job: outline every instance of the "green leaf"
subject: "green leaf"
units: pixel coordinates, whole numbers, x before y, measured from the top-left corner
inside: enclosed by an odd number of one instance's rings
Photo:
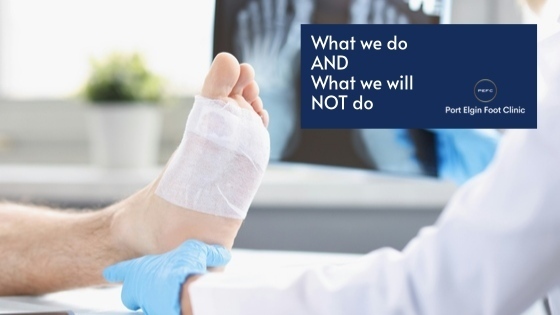
[[[133,104],[134,103],[158,103],[164,98],[165,88],[163,80],[158,76],[149,71],[146,66],[145,62],[139,54],[127,54],[113,53],[104,59],[91,61],[91,74],[83,90],[83,94],[86,99],[100,105],[118,102]]]

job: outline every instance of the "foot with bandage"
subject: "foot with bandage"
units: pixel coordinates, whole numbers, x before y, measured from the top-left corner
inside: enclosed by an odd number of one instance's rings
[[[133,255],[163,253],[175,248],[188,239],[196,239],[211,244],[219,244],[231,249],[238,231],[260,184],[269,159],[270,145],[267,129],[268,115],[259,96],[259,88],[254,79],[254,69],[247,64],[239,64],[233,55],[222,53],[215,58],[204,84],[201,95],[196,97],[187,121],[183,139],[162,173],[152,184],[118,204],[112,227],[118,242]]]
[[[312,22],[312,17],[315,10],[315,0],[247,0],[247,5],[238,12],[236,19],[237,23],[234,38],[236,54],[242,61],[250,63],[255,69],[259,75],[259,84],[261,88],[261,97],[266,102],[268,110],[274,118],[268,128],[271,139],[271,160],[280,160],[288,156],[293,144],[298,142],[293,138],[296,127],[297,94],[293,84],[299,74],[299,57],[301,37],[301,24],[307,24]]]

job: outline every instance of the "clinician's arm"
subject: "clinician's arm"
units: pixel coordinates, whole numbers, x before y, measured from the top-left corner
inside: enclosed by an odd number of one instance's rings
[[[427,315],[470,314],[483,314],[504,315],[519,314],[560,281],[560,170],[560,106],[539,107],[539,130],[520,130],[511,132],[502,141],[495,160],[484,173],[468,183],[458,191],[434,227],[426,228],[401,252],[389,249],[375,251],[350,264],[304,269],[271,270],[266,275],[244,276],[213,274],[187,280],[183,295],[183,314],[189,314],[190,302],[195,315],[228,314],[232,315],[367,314],[423,314]]]

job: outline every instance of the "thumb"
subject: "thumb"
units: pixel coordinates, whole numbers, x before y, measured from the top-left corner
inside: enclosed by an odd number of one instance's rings
[[[207,248],[207,252],[206,263],[208,267],[217,267],[226,265],[231,259],[231,253],[225,248],[221,246],[217,245],[208,245]]]
[[[129,270],[132,266],[132,265],[135,260],[129,260],[127,261],[121,262],[108,267],[104,269],[103,273],[103,277],[109,282],[122,282],[124,281]]]

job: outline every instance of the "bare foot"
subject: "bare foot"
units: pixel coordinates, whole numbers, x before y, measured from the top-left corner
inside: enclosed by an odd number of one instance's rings
[[[155,194],[161,175],[154,182],[134,195],[114,206],[116,211],[112,225],[116,241],[123,244],[123,249],[130,251],[132,255],[140,255],[162,253],[174,249],[187,239],[197,239],[210,244],[219,244],[229,248],[233,247],[234,240],[242,223],[241,219],[234,219],[211,215],[183,208],[168,202]],[[248,110],[252,110],[262,118],[264,126],[268,126],[268,114],[263,108],[262,101],[259,96],[259,88],[254,79],[254,71],[252,67],[246,64],[240,65],[233,55],[222,53],[215,58],[204,84],[201,95],[207,98],[228,101]],[[233,161],[228,168],[232,169],[240,166],[238,161]],[[193,151],[199,148],[188,148]]]

